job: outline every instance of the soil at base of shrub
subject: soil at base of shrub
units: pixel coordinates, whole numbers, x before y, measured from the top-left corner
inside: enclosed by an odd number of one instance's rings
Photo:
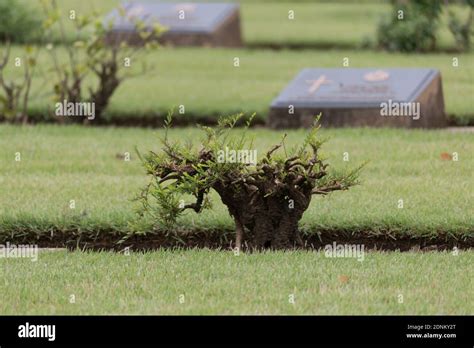
[[[41,248],[66,248],[70,250],[80,249],[85,250],[101,250],[122,251],[127,248],[134,251],[140,251],[164,249],[181,249],[204,248],[218,250],[231,250],[234,246],[234,233],[229,231],[197,231],[177,233],[151,233],[144,235],[132,235],[125,239],[116,233],[109,233],[103,231],[94,236],[90,235],[80,235],[62,232],[57,232],[52,235],[46,235],[35,238],[25,236],[17,238],[0,238],[0,243],[21,244],[36,244]],[[367,233],[359,233],[355,235],[346,231],[337,232],[331,231],[324,233],[302,234],[303,247],[296,245],[285,250],[321,250],[327,245],[340,244],[363,245],[365,250],[414,252],[423,251],[452,251],[455,247],[461,250],[474,249],[474,237],[459,239],[443,234],[439,234],[435,237],[413,237],[409,236],[395,237],[389,234],[374,235]],[[243,243],[242,251],[255,251],[256,249],[251,245]]]

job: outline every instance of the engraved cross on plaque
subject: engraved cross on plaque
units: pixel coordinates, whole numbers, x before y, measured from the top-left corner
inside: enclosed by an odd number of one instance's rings
[[[323,84],[328,84],[332,82],[331,80],[326,79],[326,77],[325,75],[321,75],[318,79],[314,80],[306,80],[306,83],[310,83],[311,84],[308,89],[308,91],[311,95],[312,94],[318,90]]]

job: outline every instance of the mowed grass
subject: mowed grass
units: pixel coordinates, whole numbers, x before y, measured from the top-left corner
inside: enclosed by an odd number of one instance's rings
[[[190,314],[319,314],[326,315],[349,314],[473,314],[472,281],[474,277],[474,251],[462,251],[456,256],[451,252],[431,253],[368,252],[361,263],[353,258],[328,258],[321,252],[271,252],[234,255],[231,251],[188,250],[184,251],[160,251],[142,254],[62,252],[40,253],[37,263],[27,259],[0,259],[0,313],[5,314]],[[289,301],[293,294],[294,304]]]
[[[384,16],[394,15],[391,5],[385,1],[367,1],[363,3],[354,1],[321,2],[315,1],[262,1],[240,0],[241,16],[241,25],[244,43],[250,46],[271,46],[290,47],[294,46],[323,48],[330,47],[337,47],[356,48],[375,45],[377,25]],[[123,2],[119,0],[102,0],[92,3],[85,2],[80,0],[61,0],[58,4],[63,11],[64,15],[68,16],[70,10],[75,10],[78,15],[88,14],[93,10],[105,15]],[[438,44],[441,49],[454,49],[454,39],[447,26],[448,18],[446,9],[442,16]],[[72,22],[67,16],[66,25],[66,33],[69,40],[75,40],[77,33]],[[450,9],[463,19],[467,19],[468,13],[464,7],[451,5]],[[293,11],[295,19],[289,19],[289,11]]]
[[[323,47],[329,46],[342,47],[356,47],[370,39],[374,39],[375,31],[381,16],[389,14],[390,6],[382,2],[361,4],[353,3],[319,3],[279,1],[266,1],[262,2],[248,1],[239,1],[241,9],[241,28],[245,45],[258,45],[295,46],[295,45]],[[70,10],[74,10],[79,14],[87,14],[94,10],[102,14],[106,14],[121,4],[121,0],[103,0],[90,4],[77,0],[62,0],[59,4],[66,16]],[[74,40],[77,34],[72,21],[66,20],[66,31],[68,40]],[[294,11],[294,19],[289,20],[289,11]]]
[[[327,129],[321,131],[321,137],[330,138],[322,150],[332,168],[343,170],[355,167],[365,161],[370,161],[361,173],[361,184],[346,192],[337,192],[327,197],[315,196],[301,223],[301,229],[307,233],[318,233],[347,232],[356,238],[360,235],[403,237],[414,237],[470,239],[474,236],[474,193],[472,189],[474,164],[474,138],[472,133],[453,133],[447,130],[427,131],[399,129]],[[59,231],[71,232],[71,239],[78,238],[81,234],[118,233],[117,239],[131,229],[130,225],[136,218],[134,199],[148,180],[133,148],[137,146],[142,153],[148,150],[160,151],[159,136],[163,135],[162,130],[111,128],[92,128],[76,126],[30,126],[22,127],[1,125],[0,131],[0,238],[5,241],[22,239],[33,240],[40,235],[52,235]],[[188,213],[180,220],[177,229],[191,231],[197,230],[233,231],[233,223],[219,197],[213,195],[213,208],[200,214]],[[278,143],[284,133],[265,129],[250,130],[250,135],[255,137],[255,146],[260,157],[272,145]],[[203,134],[195,128],[172,129],[170,136],[174,139],[190,139],[197,145]],[[287,148],[301,143],[305,134],[304,130],[287,131]],[[458,161],[446,161],[441,159],[442,152],[457,153]],[[154,222],[149,219],[143,219],[143,230],[150,232]],[[132,158],[130,163],[116,157],[130,151]],[[345,151],[349,156],[349,162],[342,161]],[[75,201],[75,209],[70,208],[71,199]],[[14,161],[18,152],[22,161]],[[400,198],[404,208],[398,208]]]
[[[347,50],[303,51],[280,51],[264,50],[185,48],[175,49],[165,48],[150,53],[146,58],[149,64],[155,67],[152,71],[135,78],[127,80],[120,86],[112,98],[109,108],[106,112],[105,119],[115,122],[143,119],[153,122],[162,117],[172,108],[184,104],[185,110],[183,117],[192,120],[214,118],[218,115],[234,113],[239,111],[256,112],[261,120],[265,119],[271,102],[302,68],[312,67],[341,68],[344,57],[349,57],[350,67],[426,67],[439,69],[442,76],[443,89],[447,114],[454,117],[458,124],[474,123],[474,57],[474,53],[457,55],[460,67],[452,67],[453,54],[441,54],[411,55],[390,53]],[[30,107],[35,110],[36,118],[44,118],[46,109],[55,111],[55,102],[52,97],[54,79],[49,69],[52,63],[47,52],[43,51],[40,55],[37,74],[33,83]],[[22,69],[15,68],[12,63],[6,77],[22,76]],[[133,61],[130,73],[139,73],[142,68],[142,61]],[[234,67],[234,57],[240,58],[240,67]],[[21,55],[21,49],[16,47],[12,55]],[[66,53],[62,52],[60,60],[67,63]],[[86,80],[86,86],[93,80]]]

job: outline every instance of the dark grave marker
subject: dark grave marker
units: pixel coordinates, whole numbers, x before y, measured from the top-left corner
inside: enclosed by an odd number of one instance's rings
[[[157,22],[168,29],[159,39],[162,44],[180,46],[210,46],[237,47],[242,46],[239,5],[229,3],[175,3],[147,2],[135,2],[122,5],[125,10],[125,16],[121,16],[117,8],[106,19],[106,25],[112,20],[114,24],[108,35],[108,40],[124,40],[133,45],[140,45],[144,42],[136,31],[131,18],[140,20],[150,27]]]
[[[437,70],[422,68],[383,68],[363,69],[353,68],[325,69],[305,69],[300,72],[271,104],[268,125],[273,128],[285,128],[308,127],[312,124],[315,115],[322,113],[321,125],[338,127],[345,126],[352,126],[431,127],[441,127],[446,125],[442,87],[440,74]]]

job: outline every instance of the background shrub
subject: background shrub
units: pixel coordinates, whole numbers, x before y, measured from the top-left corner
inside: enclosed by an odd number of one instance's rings
[[[471,46],[471,37],[474,33],[473,27],[474,17],[474,0],[466,0],[461,2],[468,7],[466,12],[469,12],[468,16],[466,21],[464,23],[453,11],[449,11],[449,22],[448,26],[456,42],[458,49],[465,51],[469,50]]]
[[[0,0],[0,42],[10,41],[13,42],[24,42],[33,40],[38,37],[41,26],[41,19],[37,11],[32,10],[33,5],[35,5],[32,0],[27,2],[18,0]]]
[[[440,0],[413,0],[401,3],[395,0],[393,2],[392,12],[390,16],[382,20],[378,26],[377,35],[378,44],[383,48],[394,51],[404,51],[408,52],[415,51],[431,51],[436,49],[436,35],[440,23],[439,18],[441,14],[442,8]],[[399,19],[399,11],[403,11],[403,19]]]

